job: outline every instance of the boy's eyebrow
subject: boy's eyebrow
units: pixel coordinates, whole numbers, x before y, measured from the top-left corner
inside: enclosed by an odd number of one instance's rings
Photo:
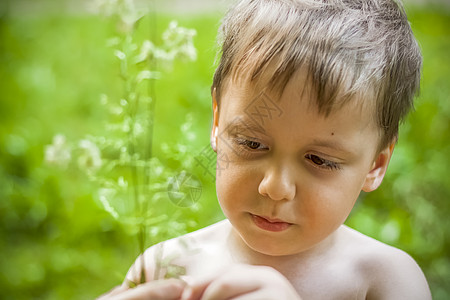
[[[347,154],[353,154],[353,152],[347,148],[342,144],[336,141],[327,140],[323,139],[314,139],[312,145],[328,148]]]
[[[228,133],[234,133],[234,134],[243,132],[258,133],[262,134],[267,136],[267,134],[263,128],[263,127],[252,122],[249,122],[240,117],[237,117],[232,121],[228,124],[225,130]]]

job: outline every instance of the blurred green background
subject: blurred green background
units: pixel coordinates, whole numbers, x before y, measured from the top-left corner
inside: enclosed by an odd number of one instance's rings
[[[102,133],[107,115],[99,101],[101,93],[118,94],[118,65],[111,49],[106,46],[106,40],[114,35],[114,28],[108,20],[60,2],[42,1],[48,5],[40,9],[36,2],[21,1],[21,6],[13,6],[4,1],[0,5],[0,202],[0,293],[4,299],[87,299],[95,297],[121,282],[127,270],[139,253],[137,241],[131,233],[103,209],[96,196],[96,187],[80,172],[68,169],[64,170],[48,166],[44,162],[45,146],[52,143],[53,135],[61,133],[74,142],[89,134]],[[415,4],[407,4],[407,11],[414,31],[423,51],[424,64],[421,94],[416,103],[416,109],[401,128],[400,139],[386,178],[381,188],[372,194],[362,195],[347,224],[368,235],[405,250],[415,258],[424,271],[431,287],[434,299],[450,299],[450,178],[450,142],[450,10],[448,6]],[[189,113],[193,119],[192,131],[197,135],[192,145],[198,154],[208,144],[211,112],[209,90],[214,69],[215,36],[223,8],[223,1],[219,9],[184,12],[166,5],[164,11],[157,14],[157,29],[161,32],[173,18],[182,26],[196,29],[195,45],[198,51],[198,59],[194,62],[176,62],[157,82],[155,141],[154,152],[164,161],[159,147],[164,143],[173,144],[183,139],[180,127]],[[178,211],[189,232],[223,218],[215,198],[214,185],[207,174],[199,173],[203,191],[196,210],[172,206],[171,212]],[[144,21],[138,29],[142,37],[151,35],[151,28]],[[159,240],[147,241],[148,245]]]

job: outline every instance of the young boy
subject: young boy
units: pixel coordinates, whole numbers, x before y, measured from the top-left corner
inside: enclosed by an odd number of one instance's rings
[[[343,225],[361,191],[369,192],[378,188],[385,174],[396,142],[399,123],[413,105],[412,100],[419,86],[421,63],[420,52],[402,8],[392,0],[242,0],[229,11],[221,26],[223,43],[221,60],[215,74],[212,88],[213,108],[212,148],[218,153],[216,186],[218,199],[227,219],[214,225],[148,249],[144,254],[146,277],[150,282],[129,290],[126,283],[106,296],[118,299],[411,299],[431,299],[429,288],[422,272],[412,258],[402,251],[381,243]],[[184,281],[153,279],[163,278],[164,272],[155,262],[160,259],[159,253],[174,258],[171,263],[185,268]],[[141,262],[140,258],[127,274],[127,281],[139,282]]]

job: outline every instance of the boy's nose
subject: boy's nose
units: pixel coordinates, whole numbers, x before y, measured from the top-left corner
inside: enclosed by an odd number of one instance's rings
[[[262,195],[270,198],[273,200],[293,200],[295,196],[296,192],[296,188],[294,175],[289,169],[289,167],[282,167],[278,166],[266,171],[264,177],[260,183],[258,188],[258,192]]]

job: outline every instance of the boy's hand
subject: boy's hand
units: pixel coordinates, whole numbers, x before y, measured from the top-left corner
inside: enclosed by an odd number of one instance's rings
[[[186,284],[183,281],[174,279],[169,279],[167,280],[161,280],[153,281],[141,284],[134,288],[130,288],[125,285],[119,286],[115,288],[108,293],[101,296],[96,300],[123,300],[121,299],[134,300],[144,299],[149,300],[178,300],[181,296],[184,288]]]
[[[192,284],[186,287],[181,299],[184,300],[213,300],[232,299],[239,298],[239,300],[265,299],[270,300],[270,299],[301,300],[295,289],[283,275],[274,269],[266,266],[236,265],[228,270],[218,275],[207,279],[199,283]]]

